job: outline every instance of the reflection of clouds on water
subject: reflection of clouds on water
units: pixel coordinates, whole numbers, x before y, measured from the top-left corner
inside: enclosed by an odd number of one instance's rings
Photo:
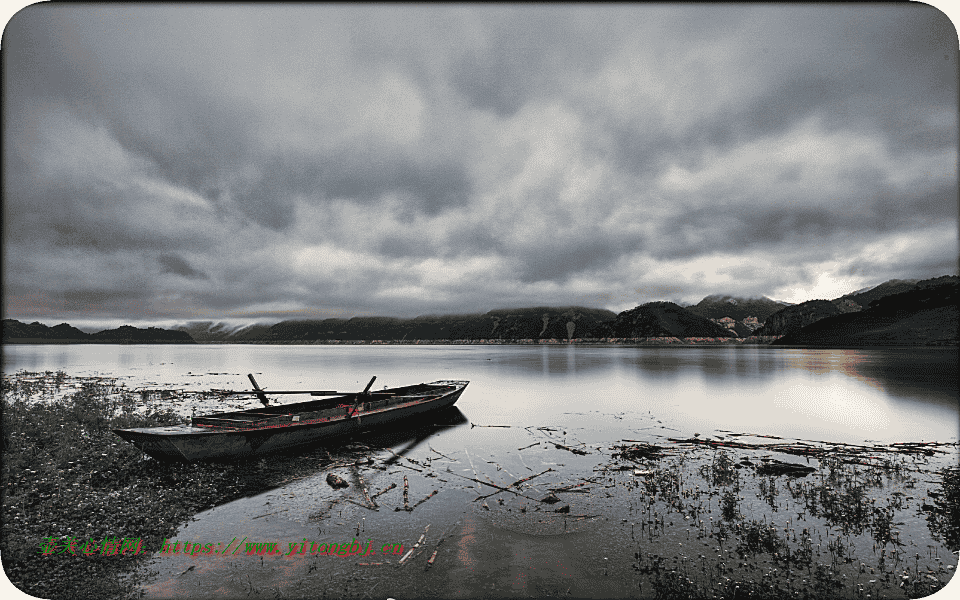
[[[890,431],[891,423],[888,412],[889,407],[872,390],[864,389],[866,385],[838,374],[824,380],[813,382],[802,380],[792,385],[787,385],[774,397],[774,404],[784,410],[796,413],[805,417],[808,425],[814,428],[822,428],[822,434],[830,439],[835,438],[839,435],[882,434]]]

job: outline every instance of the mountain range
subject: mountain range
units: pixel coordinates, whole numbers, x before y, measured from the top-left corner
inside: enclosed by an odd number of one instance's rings
[[[197,343],[190,335],[182,331],[150,327],[143,329],[125,325],[115,329],[104,330],[93,334],[87,333],[65,323],[50,327],[38,322],[27,324],[11,319],[3,319],[3,343],[61,343],[148,344],[192,344]]]
[[[290,320],[271,325],[259,324],[232,326],[211,321],[189,322],[170,330],[155,328],[139,329],[129,326],[89,334],[65,323],[52,327],[35,322],[28,325],[8,318],[3,321],[3,342],[10,343],[251,343],[271,344],[403,342],[533,342],[541,340],[574,341],[649,338],[737,338],[753,343],[765,343],[775,339],[775,344],[835,347],[901,345],[958,345],[957,276],[945,276],[926,280],[893,280],[830,300],[814,300],[794,305],[763,297],[745,298],[728,295],[710,295],[695,305],[683,307],[671,302],[650,302],[617,314],[608,310],[575,306],[499,309],[480,314],[450,315],[430,315],[408,318],[365,316],[346,319]]]

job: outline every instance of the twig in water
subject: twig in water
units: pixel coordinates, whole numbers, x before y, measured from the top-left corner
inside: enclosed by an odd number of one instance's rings
[[[459,521],[443,532],[440,537],[430,558],[429,558],[425,567],[425,570],[429,569],[433,564],[437,556],[438,552],[439,545],[443,542],[446,536],[450,531],[454,527],[459,524]]]
[[[430,450],[447,459],[455,462],[459,462],[455,459],[447,456],[434,449],[430,446],[428,445]]]
[[[429,499],[438,493],[438,490],[433,490],[431,493],[408,509],[410,511],[414,510],[415,508]]]
[[[421,543],[425,540],[426,534],[430,528],[430,524],[428,524],[425,529],[424,533],[420,537],[416,544],[407,553],[404,557],[402,557],[398,563],[398,567],[402,566],[410,557],[414,552],[416,550],[420,547]]]
[[[391,485],[378,492],[374,494],[371,498],[374,499],[392,489],[396,488],[398,484],[394,483],[391,483]]]

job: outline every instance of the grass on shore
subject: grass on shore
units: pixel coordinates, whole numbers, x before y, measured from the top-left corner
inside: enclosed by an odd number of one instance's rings
[[[11,582],[23,591],[39,598],[125,598],[136,590],[136,582],[122,578],[123,573],[132,571],[138,560],[148,557],[185,522],[198,512],[260,490],[270,483],[240,463],[210,464],[164,464],[150,458],[112,433],[113,428],[162,426],[180,423],[184,419],[169,410],[141,413],[136,411],[140,396],[110,382],[83,381],[79,391],[56,398],[60,387],[70,379],[64,372],[22,373],[2,379],[3,498],[1,547],[3,568]],[[93,549],[107,538],[140,540],[142,547],[140,554],[102,555]],[[57,553],[44,555],[40,546],[50,537],[58,539]],[[78,541],[73,555],[64,543],[71,538]],[[40,390],[45,399],[27,402]],[[92,539],[88,555],[82,553]]]

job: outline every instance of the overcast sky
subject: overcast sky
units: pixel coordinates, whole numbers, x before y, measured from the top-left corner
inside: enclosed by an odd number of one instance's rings
[[[37,5],[24,9],[9,22],[3,37],[3,114],[4,317],[49,323],[160,324],[194,320],[267,321],[366,314],[396,316],[480,312],[503,307],[583,305],[621,311],[652,300],[695,302],[712,293],[765,296],[791,302],[834,297],[893,278],[925,278],[958,272],[958,161],[957,33],[949,18],[928,5],[525,6]]]

